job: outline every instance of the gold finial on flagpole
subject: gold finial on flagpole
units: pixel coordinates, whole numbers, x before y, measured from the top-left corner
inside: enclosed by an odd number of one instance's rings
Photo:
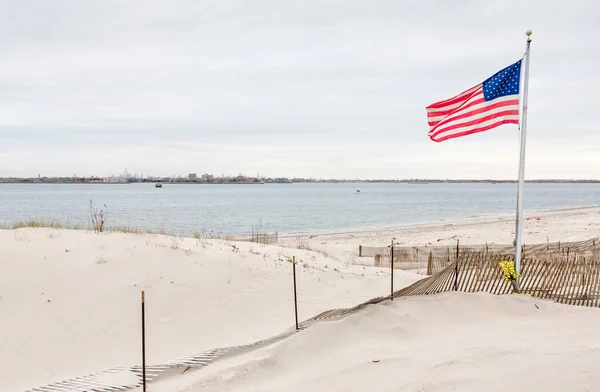
[[[527,30],[525,34],[529,37],[531,36],[532,32],[531,30]]]

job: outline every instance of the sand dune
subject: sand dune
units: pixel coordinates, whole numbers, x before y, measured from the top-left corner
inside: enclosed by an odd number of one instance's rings
[[[297,256],[299,313],[301,321],[327,309],[349,306],[386,293],[389,288],[389,274],[385,271],[350,265],[314,252],[253,244],[176,238],[163,236],[120,234],[95,234],[91,232],[44,229],[22,229],[14,231],[0,230],[1,257],[0,262],[0,390],[13,392],[114,367],[140,365],[140,292],[145,289],[147,302],[147,364],[159,364],[178,357],[217,347],[249,343],[278,334],[294,323],[292,280],[290,256]],[[421,278],[408,273],[396,273],[396,286],[403,287]]]
[[[600,310],[555,304],[519,295],[495,296],[488,294],[447,293],[428,297],[404,298],[365,308],[343,319],[321,322],[279,343],[242,355],[217,362],[204,369],[162,379],[151,386],[154,392],[197,391],[445,391],[592,391],[600,384],[600,375],[595,367],[600,359],[600,340],[597,335],[597,326],[600,321]]]

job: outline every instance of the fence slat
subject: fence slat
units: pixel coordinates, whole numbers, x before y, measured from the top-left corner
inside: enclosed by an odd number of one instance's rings
[[[586,288],[585,281],[585,259],[576,255],[577,263],[577,273],[575,282],[576,286],[574,293],[574,300],[573,304],[577,304],[585,300],[584,293]]]
[[[448,275],[445,278],[439,279],[439,284],[434,286],[432,285],[429,291],[431,292],[425,292],[428,293],[432,293],[430,294],[446,291],[445,289],[444,289],[447,283],[453,280],[454,273],[454,269],[448,269],[444,275]]]
[[[599,288],[600,286],[600,265],[596,259],[595,264],[595,276],[594,291],[593,289],[595,300],[592,301],[592,306],[597,307],[598,307],[598,302],[600,298]]]
[[[593,269],[592,286],[590,291],[591,293],[591,297],[590,302],[587,306],[598,306],[594,304],[596,299],[600,297],[598,294],[598,286],[600,282],[600,264],[595,259]]]
[[[547,298],[552,298],[556,297],[555,291],[561,279],[563,274],[566,267],[566,265],[559,260],[555,260],[555,264],[556,270],[550,283],[548,292],[547,293]]]
[[[456,273],[456,291],[465,291],[465,285],[467,281],[468,277],[468,272],[470,269],[471,257],[473,256],[469,253],[464,259],[458,260],[457,264]]]
[[[477,287],[476,291],[487,291],[486,287],[490,286],[490,278],[492,277],[495,270],[493,266],[489,261],[485,255],[484,255],[483,259],[483,263],[482,263],[484,267],[486,272],[483,279],[481,280],[479,285]]]
[[[503,280],[504,282],[504,274],[502,269],[501,269],[498,264],[498,268],[495,270],[497,271],[496,275],[497,277],[490,291],[490,293],[498,295],[500,292],[502,285]],[[490,263],[496,263],[497,265],[498,261],[496,260],[490,259]]]
[[[568,263],[564,262],[562,262],[563,268],[563,274],[561,274],[557,283],[557,292],[556,297],[557,297],[556,301],[560,303],[564,303],[564,294],[563,294],[565,289],[566,283],[570,275],[570,268],[568,268]]]
[[[594,306],[594,300],[596,296],[596,288],[597,282],[600,277],[600,269],[598,268],[598,264],[595,260],[592,262],[592,266],[590,274],[590,281],[589,283],[590,287],[588,293],[589,298],[586,305],[590,307]]]
[[[571,268],[571,275],[566,287],[565,291],[566,303],[569,304],[573,304],[575,300],[575,294],[577,287],[577,282],[579,277],[578,270],[578,265],[575,259],[572,264],[570,262]]]
[[[540,290],[543,290],[543,287],[540,287],[540,284],[544,284],[542,282],[543,279],[545,284],[546,272],[548,268],[548,263],[544,260],[538,260],[539,267],[535,273],[536,276],[532,283],[531,291],[529,293],[534,297],[536,293],[540,293]]]

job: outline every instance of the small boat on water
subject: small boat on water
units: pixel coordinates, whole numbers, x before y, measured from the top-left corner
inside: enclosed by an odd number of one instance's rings
[[[361,193],[360,192],[360,189],[356,189],[355,192],[357,194]]]
[[[160,183],[155,183],[155,187],[158,188],[162,188],[162,183],[158,182]]]

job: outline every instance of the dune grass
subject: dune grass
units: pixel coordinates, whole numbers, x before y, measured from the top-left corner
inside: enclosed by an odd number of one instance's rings
[[[235,237],[226,235],[218,235],[211,232],[207,232],[206,230],[200,230],[202,231],[198,231],[194,232],[193,237],[194,238],[198,240],[213,240],[234,241],[245,241],[242,239],[236,239]]]
[[[9,223],[0,223],[0,230],[15,230],[23,228],[46,228],[72,230],[82,230],[100,232],[93,223],[83,224],[79,223],[73,224],[56,219],[50,219],[31,217],[26,219],[14,221]],[[102,231],[109,233],[122,233],[142,235],[147,234],[162,235],[176,237],[182,236],[163,228],[158,229],[142,228],[130,225],[105,225]],[[251,239],[239,238],[227,235],[219,235],[203,230],[194,233],[192,237],[199,240],[212,240],[235,241],[251,242]]]
[[[23,220],[19,220],[9,223],[0,223],[0,229],[10,230],[14,230],[22,228],[46,228],[63,229],[82,230],[86,230],[90,228],[85,225],[79,224],[70,224],[53,219],[46,219],[31,217]]]
[[[78,223],[72,224],[56,219],[49,219],[33,217],[29,218],[8,223],[0,223],[0,229],[9,230],[15,230],[25,228],[46,228],[70,230],[82,230],[97,231],[92,223],[84,224]],[[118,225],[114,226],[107,226],[102,230],[107,232],[137,234],[151,234],[171,236],[175,237],[175,234],[166,229],[148,229],[127,225]]]
[[[110,233],[121,233],[141,235],[149,234],[176,237],[181,237],[183,236],[164,228],[155,229],[147,228],[142,228],[130,225],[105,225],[103,221],[101,227],[98,222],[91,221],[87,223],[70,223],[63,220],[31,217],[29,218],[6,223],[0,223],[0,230],[15,230],[25,228],[45,228],[71,230],[93,231],[97,233],[105,232]],[[194,232],[192,237],[198,240],[214,240],[244,242],[262,242],[256,241],[254,236],[243,236],[237,237],[229,235],[224,235],[216,234],[212,231],[203,230]],[[326,253],[321,251],[317,252]]]
[[[329,257],[329,255],[325,250],[312,248],[308,242],[307,239],[299,236],[298,238],[297,236],[297,244],[296,248],[298,249],[311,251],[319,253],[326,257]]]
[[[120,233],[139,234],[139,235],[146,234],[150,234],[170,236],[175,237],[180,237],[172,232],[166,229],[153,229],[141,228],[133,226],[127,225],[118,225],[116,226],[107,226],[104,231],[107,232],[115,232]]]
[[[56,219],[49,219],[43,218],[31,217],[26,219],[5,223],[0,223],[0,230],[15,230],[25,228],[46,228],[70,230],[79,230],[100,232],[94,224],[90,223],[86,224],[79,223],[73,224]],[[103,227],[103,232],[112,233],[121,233],[141,235],[147,234],[160,235],[175,237],[181,237],[181,236],[167,229],[161,228],[157,229],[143,228],[130,225],[108,225]],[[232,236],[222,235],[217,235],[204,230],[193,233],[193,238],[200,240],[205,240],[242,241],[248,241],[250,240],[238,239]]]

